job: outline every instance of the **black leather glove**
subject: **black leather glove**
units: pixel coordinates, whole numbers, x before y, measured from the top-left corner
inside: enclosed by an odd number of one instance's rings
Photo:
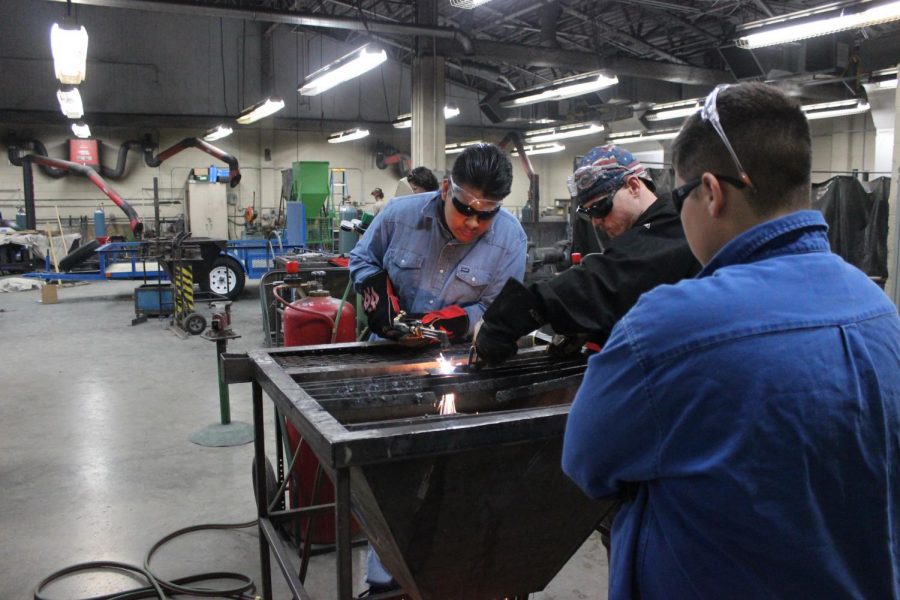
[[[381,271],[363,281],[361,288],[363,300],[362,305],[367,317],[368,327],[375,334],[385,338],[394,339],[402,334],[393,327],[394,321],[400,311],[398,297],[394,294],[391,282],[385,271]]]
[[[541,326],[543,322],[534,294],[517,280],[509,278],[498,296],[488,308],[484,315],[473,344],[478,357],[487,365],[497,365],[507,360],[516,354],[518,349],[517,342],[521,336]]]

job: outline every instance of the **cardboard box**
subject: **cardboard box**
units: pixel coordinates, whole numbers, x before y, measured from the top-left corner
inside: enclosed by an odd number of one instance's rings
[[[54,304],[58,302],[58,296],[57,292],[58,284],[44,284],[41,289],[41,298],[40,302],[43,304]]]

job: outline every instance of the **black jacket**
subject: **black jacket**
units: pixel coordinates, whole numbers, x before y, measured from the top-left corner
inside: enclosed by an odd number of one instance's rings
[[[667,194],[658,198],[639,218],[633,227],[611,241],[603,254],[591,254],[583,258],[581,265],[573,267],[551,279],[530,284],[530,291],[535,295],[539,313],[552,327],[557,334],[588,334],[591,341],[604,343],[615,323],[635,304],[642,293],[662,284],[671,284],[697,274],[701,267],[692,254],[685,238],[679,214],[675,210],[670,198]]]

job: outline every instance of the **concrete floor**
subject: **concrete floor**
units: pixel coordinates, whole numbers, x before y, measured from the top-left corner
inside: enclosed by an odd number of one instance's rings
[[[32,599],[35,585],[53,571],[84,561],[109,560],[141,565],[154,542],[176,529],[202,523],[240,523],[255,517],[250,475],[253,445],[222,448],[201,447],[188,441],[191,433],[220,420],[214,344],[199,337],[181,340],[159,319],[132,327],[134,282],[101,282],[60,288],[58,304],[42,305],[36,290],[0,294],[0,337],[4,350],[0,363],[0,571],[0,600]],[[258,539],[255,528],[241,530],[194,533],[165,547],[151,565],[153,572],[168,578],[209,571],[242,571],[259,583]],[[536,600],[606,599],[608,571],[605,552],[595,533],[544,591],[530,596]],[[231,343],[228,350],[245,351],[262,345],[263,336],[257,286],[250,281],[241,300],[233,305],[233,329],[243,337]],[[83,598],[135,586],[129,577],[108,571],[52,584],[45,595],[54,598]],[[333,558],[328,555],[313,559],[308,584],[314,598],[334,598]],[[250,385],[231,386],[231,420],[251,423]],[[363,550],[354,555],[354,580],[357,593],[365,588],[359,567]],[[274,598],[291,598],[276,572]]]

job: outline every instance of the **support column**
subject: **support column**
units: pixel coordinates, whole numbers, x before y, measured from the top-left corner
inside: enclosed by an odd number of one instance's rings
[[[896,133],[900,125],[900,88],[896,88],[894,100],[894,129],[892,157],[890,161],[891,187],[889,198],[888,255],[888,279],[884,288],[896,305],[900,308],[900,252],[900,210],[898,210],[898,194],[900,194],[900,136]],[[900,76],[900,66],[898,66],[898,76]]]
[[[440,180],[443,175],[445,160],[444,147],[446,138],[445,131],[445,121],[443,109],[445,104],[445,57],[435,53],[434,38],[421,36],[415,39],[416,56],[412,62],[411,112],[412,116],[411,147],[412,167],[424,165],[433,170]],[[438,0],[418,0],[416,4],[416,24],[426,26],[438,26]]]
[[[445,160],[444,150],[445,142],[445,121],[443,109],[445,102],[445,73],[444,56],[422,56],[414,59],[412,69],[412,106],[411,153],[413,166],[423,165],[433,170],[440,177],[439,172],[443,171]]]

